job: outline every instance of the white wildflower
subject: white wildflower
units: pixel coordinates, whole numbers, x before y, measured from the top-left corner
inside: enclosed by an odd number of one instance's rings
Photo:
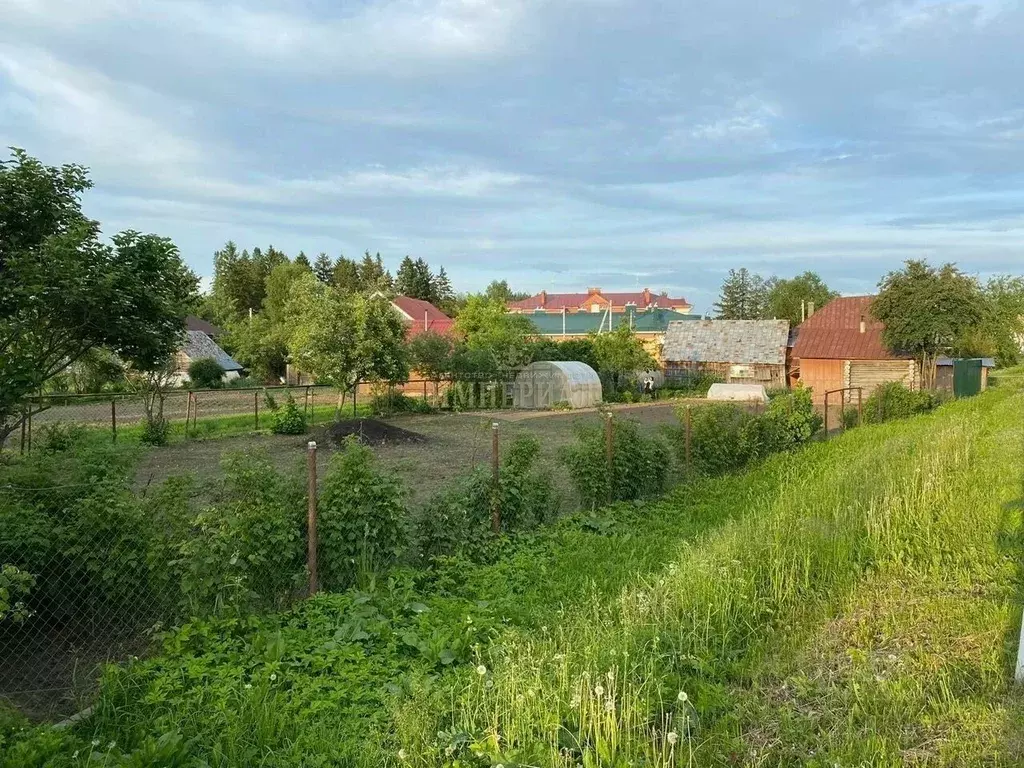
[[[603,696],[604,692],[604,688],[599,683],[596,687],[595,685],[594,691],[595,695],[599,697]]]
[[[609,698],[605,704],[605,711],[610,713],[614,711],[615,707],[615,703],[613,699]]]
[[[493,680],[489,679],[485,681],[485,687],[488,688],[492,688],[494,684]]]
[[[407,759],[407,754],[404,748],[398,751],[397,755],[399,759],[403,761]]]
[[[269,678],[271,682],[276,681],[277,677],[276,673],[271,673],[271,674]]]
[[[476,667],[476,673],[481,676],[487,675],[487,669],[485,665],[480,665]]]
[[[670,746],[674,746],[678,740],[678,734],[674,731],[668,732],[666,737],[668,742]]]
[[[574,695],[570,701],[570,706],[573,708],[578,708],[581,703],[581,699],[579,695]]]
[[[609,682],[615,681],[614,680],[615,675],[614,670],[610,669],[606,674],[606,677]]]
[[[677,700],[682,703],[686,703],[688,700],[688,696],[685,691],[680,690],[677,696]]]
[[[107,748],[109,750],[113,750],[116,746],[116,741],[112,741],[108,743]]]
[[[246,683],[244,686],[245,689],[248,690],[252,688],[252,684],[250,683]]]
[[[91,745],[94,747],[98,747],[100,743],[101,742],[97,739],[93,739],[95,740],[92,740]]]
[[[79,751],[77,750],[75,750],[72,756],[72,759],[77,759],[79,755]]]

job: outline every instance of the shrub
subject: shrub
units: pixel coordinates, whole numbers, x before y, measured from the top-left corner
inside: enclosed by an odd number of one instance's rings
[[[371,401],[370,408],[373,415],[386,416],[398,413],[429,413],[433,410],[425,398],[410,397],[401,392],[392,390],[379,393],[374,395]]]
[[[35,584],[35,578],[29,573],[23,571],[13,565],[5,564],[0,567],[0,622],[7,620],[13,623],[24,621],[31,614],[25,603],[25,598]]]
[[[667,481],[670,457],[668,447],[659,439],[642,435],[636,423],[624,420],[614,420],[614,445],[612,469],[609,473],[606,455],[606,439],[603,427],[579,427],[577,433],[577,442],[563,451],[562,460],[584,507],[593,508],[608,501],[631,500],[657,494],[663,490]]]
[[[299,408],[290,391],[283,406],[278,405],[269,392],[265,396],[265,401],[271,410],[271,429],[273,433],[278,434],[298,435],[306,433],[306,416],[305,411]]]
[[[900,382],[889,382],[879,386],[865,401],[863,408],[865,423],[874,423],[904,418],[931,410],[939,404],[939,398],[933,393],[925,391],[912,391]]]
[[[342,589],[359,583],[360,576],[381,571],[393,562],[402,549],[406,539],[404,527],[406,513],[403,487],[396,476],[380,471],[375,467],[372,452],[353,438],[347,439],[343,449],[333,456],[322,485],[318,506],[319,514],[320,561],[323,584],[330,589]]]
[[[44,425],[40,428],[41,438],[41,449],[43,453],[52,454],[66,451],[72,448],[74,444],[84,436],[85,428],[80,425],[68,424],[59,421]]]
[[[713,403],[691,408],[691,447],[692,469],[699,474],[716,475],[742,467],[749,461],[749,438],[744,435],[753,416],[742,407],[727,403]],[[680,462],[685,460],[685,435],[682,427],[672,432]],[[685,418],[685,411],[679,410],[679,418]]]
[[[188,368],[189,379],[197,388],[219,388],[222,384],[225,371],[221,365],[214,358],[200,358],[191,362]]]
[[[493,480],[489,471],[478,468],[460,477],[429,500],[416,522],[416,542],[420,556],[429,559],[452,555],[477,560],[483,559],[494,540],[492,533],[492,514],[494,502],[498,501],[502,531],[515,532],[532,530],[557,517],[560,507],[550,475],[535,469],[540,449],[540,443],[533,436],[521,436],[511,443],[499,469],[499,486],[496,500]]]
[[[554,402],[551,406],[551,410],[556,411],[569,411],[573,409],[571,402],[564,400]]]
[[[169,572],[169,579],[180,592],[180,603],[187,615],[236,615],[261,607],[281,607],[305,581],[304,495],[300,479],[279,474],[266,454],[253,455],[237,453],[226,456],[222,463],[223,481],[215,490],[215,503],[196,512],[192,505],[193,489],[186,478],[171,478],[156,492],[146,512],[162,529],[165,543],[159,554]]]
[[[158,446],[162,446],[168,443],[170,431],[170,424],[167,419],[160,417],[154,417],[144,420],[140,440],[144,445]]]

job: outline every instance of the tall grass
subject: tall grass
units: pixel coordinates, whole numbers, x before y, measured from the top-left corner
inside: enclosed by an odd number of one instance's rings
[[[616,593],[596,592],[549,628],[507,629],[480,657],[486,676],[468,674],[446,691],[420,694],[405,706],[397,719],[403,754],[416,765],[442,765],[457,753],[473,753],[484,762],[546,766],[726,764],[732,759],[757,760],[756,754],[746,753],[729,689],[743,686],[768,651],[828,617],[863,577],[885,578],[886,574],[953,576],[967,581],[1002,557],[994,545],[1006,521],[1006,504],[1020,495],[1021,395],[1003,392],[906,423],[861,430],[800,456],[775,459],[782,480],[771,494],[752,496],[740,516],[694,542],[681,542],[667,567],[654,573],[636,572]],[[675,513],[685,519],[689,512],[684,494],[675,497]],[[437,737],[438,733],[470,734],[468,744]],[[872,757],[899,761],[900,753],[882,749]],[[607,568],[630,568],[629,562],[607,562]],[[423,711],[437,712],[437,718],[424,723]],[[570,559],[559,570],[573,570]]]

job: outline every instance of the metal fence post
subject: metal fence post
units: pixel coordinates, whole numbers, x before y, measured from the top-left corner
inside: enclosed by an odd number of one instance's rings
[[[493,485],[492,512],[492,531],[496,534],[500,532],[501,526],[500,487],[500,482],[499,423],[495,421],[492,425],[492,481]]]
[[[259,414],[258,391],[254,391],[253,395],[254,401],[254,425],[256,430],[259,430]]]
[[[825,440],[829,440],[829,392],[826,392],[824,398],[824,436]]]
[[[112,398],[110,403],[112,436],[112,442],[116,443],[117,435],[116,399]]]
[[[608,489],[608,499],[609,503],[614,501],[614,435],[613,416],[609,411],[606,417],[605,431],[606,455],[606,461],[608,477],[607,485]]]
[[[198,401],[198,397],[194,392],[192,396],[193,407],[192,411],[193,419],[193,432],[197,431],[197,421]]]
[[[310,426],[312,427],[315,423],[315,389],[311,388],[309,400],[310,400]]]
[[[317,593],[319,589],[318,564],[317,504],[317,445],[315,441],[309,441],[307,446],[308,454],[308,512],[307,529],[308,539],[307,564],[309,575],[309,595],[311,596]]]
[[[863,388],[858,386],[858,426],[863,426]]]
[[[692,472],[692,406],[688,404],[685,410],[685,460],[687,473]]]

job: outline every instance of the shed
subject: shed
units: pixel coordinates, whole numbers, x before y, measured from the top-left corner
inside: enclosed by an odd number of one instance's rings
[[[812,390],[815,401],[822,402],[826,391],[852,387],[861,387],[865,399],[879,385],[896,380],[915,390],[920,384],[919,367],[910,355],[888,349],[883,340],[884,325],[872,316],[870,310],[874,296],[852,296],[834,299],[800,325],[792,349],[791,377]]]
[[[943,356],[936,359],[936,371],[935,388],[952,393],[959,396],[961,394],[956,385],[955,371],[958,363],[963,367],[969,367],[974,370],[978,380],[968,388],[972,390],[971,394],[987,389],[989,369],[995,368],[995,360],[990,358],[954,359]]]
[[[697,375],[711,375],[728,382],[760,384],[770,387],[786,387],[786,355],[790,324],[784,320],[702,320],[697,322],[674,322],[669,324],[662,355],[667,379],[674,380],[686,379]]]
[[[240,377],[243,367],[226,353],[207,333],[197,330],[187,330],[184,345],[174,354],[174,373],[171,380],[180,385],[189,381],[188,369],[191,363],[199,359],[210,358],[214,359],[224,371],[224,380],[232,380]]]
[[[593,406],[601,402],[603,394],[600,378],[594,369],[584,363],[576,361],[536,361],[520,371],[513,385],[513,407],[527,409],[547,409],[558,403],[568,403],[574,408],[583,408]]]

